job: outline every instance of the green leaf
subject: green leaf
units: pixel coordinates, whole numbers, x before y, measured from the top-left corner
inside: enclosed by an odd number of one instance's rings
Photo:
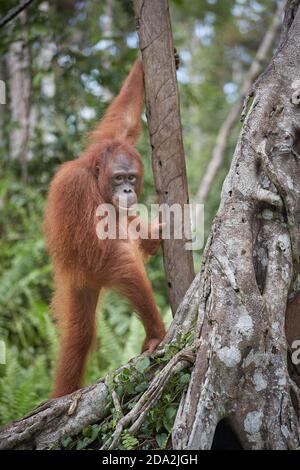
[[[140,359],[139,359],[135,366],[136,369],[141,373],[142,373],[148,368],[150,364],[150,360],[149,357],[144,357]]]
[[[184,385],[189,383],[190,381],[190,375],[189,373],[185,373],[180,375],[180,384],[183,384]]]
[[[139,393],[142,392],[143,392],[148,389],[149,383],[145,381],[139,384],[135,387],[135,391]]]
[[[177,412],[177,406],[168,406],[165,411],[165,414],[168,420],[170,421],[174,420]]]
[[[165,448],[166,444],[167,444],[168,436],[166,433],[156,434],[156,440],[159,447],[160,448],[162,449]]]
[[[72,438],[71,437],[67,437],[61,440],[63,441],[61,443],[64,448],[67,448],[72,441]]]
[[[85,427],[82,431],[82,435],[85,437],[90,437],[92,432],[92,427],[90,426]]]
[[[82,439],[84,440],[79,440],[76,446],[76,450],[81,450],[85,448],[90,442],[91,441],[87,438]]]
[[[136,448],[138,446],[139,442],[137,438],[136,437],[129,434],[128,430],[126,430],[122,433],[121,440],[122,444],[125,449],[128,450],[132,450]]]
[[[118,385],[115,390],[119,397],[123,397],[122,396],[124,392],[124,387],[122,385]]]

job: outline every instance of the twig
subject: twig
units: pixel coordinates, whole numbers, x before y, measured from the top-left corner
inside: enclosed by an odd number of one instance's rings
[[[119,416],[123,416],[123,414],[121,406],[118,395],[115,390],[112,390],[112,398],[114,406]]]
[[[25,9],[33,0],[22,0],[19,5],[18,5],[10,10],[9,11],[4,17],[0,19],[0,27],[2,27],[9,22]]]
[[[281,23],[281,18],[283,11],[283,6],[282,2],[278,7],[275,13],[272,21],[259,47],[252,63],[247,73],[236,104],[232,108],[224,121],[220,129],[216,140],[216,144],[212,152],[212,157],[208,165],[205,175],[200,183],[197,195],[197,201],[201,202],[205,202],[211,188],[216,175],[223,162],[227,143],[235,124],[238,120],[244,102],[243,116],[246,116],[246,108],[249,100],[253,94],[249,91],[261,68],[274,41],[276,34]]]

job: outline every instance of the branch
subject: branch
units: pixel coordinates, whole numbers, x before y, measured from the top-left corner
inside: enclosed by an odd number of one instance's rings
[[[130,423],[129,433],[134,434],[139,430],[145,419],[149,410],[152,408],[159,399],[164,389],[172,377],[182,370],[189,366],[195,359],[195,350],[198,343],[196,341],[193,346],[184,349],[176,354],[167,364],[164,368],[152,381],[149,387],[137,402],[131,411],[120,419],[116,426],[116,429],[111,439],[110,439],[103,445],[102,450],[114,450],[118,445],[123,431]]]
[[[7,449],[46,449],[53,444],[61,441],[64,437],[78,434],[84,427],[101,419],[105,416],[105,409],[110,400],[110,396],[107,386],[102,382],[96,384],[68,395],[61,398],[50,400],[44,403],[27,415],[21,420],[15,422],[3,428],[0,432],[0,450]]]
[[[47,449],[51,446],[60,442],[63,438],[68,436],[72,437],[80,433],[84,427],[102,421],[109,413],[108,405],[113,402],[118,414],[121,415],[120,405],[116,394],[107,387],[106,383],[112,377],[109,375],[95,384],[63,397],[47,401],[19,420],[7,425],[0,430],[0,450],[7,449]],[[173,323],[163,344],[172,343],[180,335],[187,333],[195,322],[197,315],[198,295],[197,297],[198,285],[197,280],[195,279],[176,314]],[[133,369],[142,356],[138,356],[114,372],[115,377],[125,368]],[[160,357],[165,350],[159,349],[151,357]],[[150,379],[157,372],[157,368],[151,368]],[[162,372],[165,381],[166,373],[164,368]],[[181,355],[181,361],[186,357]],[[158,372],[157,379],[161,376]]]
[[[228,140],[241,112],[244,99],[248,94],[254,81],[256,78],[262,66],[273,43],[279,28],[284,8],[282,3],[280,3],[269,27],[259,47],[252,63],[245,77],[237,102],[230,111],[220,129],[216,140],[216,144],[212,152],[212,157],[209,163],[205,174],[199,186],[197,194],[197,201],[203,203],[207,198],[217,173],[222,164]],[[245,105],[243,109],[247,109]],[[244,110],[242,117],[244,117]]]
[[[0,27],[2,27],[5,25],[22,12],[25,8],[29,6],[30,2],[31,4],[33,0],[24,0],[20,2],[20,4],[10,10],[9,11],[4,17],[0,19]]]

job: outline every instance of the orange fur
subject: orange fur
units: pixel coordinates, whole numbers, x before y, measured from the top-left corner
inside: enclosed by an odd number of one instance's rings
[[[109,171],[116,155],[124,155],[138,170],[137,195],[141,191],[143,167],[140,156],[133,146],[138,136],[140,127],[140,116],[144,92],[142,63],[138,59],[123,85],[120,92],[108,109],[103,120],[91,134],[89,145],[81,157],[63,164],[51,182],[46,210],[44,227],[49,251],[52,258],[55,283],[55,292],[52,305],[60,330],[60,350],[53,395],[55,397],[71,393],[80,387],[87,355],[91,347],[95,333],[95,312],[100,289],[107,287],[116,288],[130,299],[143,321],[146,333],[143,349],[152,351],[164,337],[165,330],[153,297],[151,285],[147,277],[143,263],[143,251],[152,254],[159,248],[159,240],[147,243],[128,240],[99,240],[96,233],[97,216],[96,211],[98,205],[111,200],[109,177]]]

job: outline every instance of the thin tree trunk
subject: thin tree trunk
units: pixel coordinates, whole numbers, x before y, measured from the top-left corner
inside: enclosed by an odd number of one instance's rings
[[[30,105],[31,87],[30,58],[29,49],[27,43],[26,33],[25,29],[20,34],[20,39],[16,40],[10,45],[7,57],[7,65],[9,77],[9,90],[10,104],[11,120],[16,127],[10,132],[10,154],[11,158],[20,160],[22,176],[22,180],[25,184],[27,180],[28,140],[30,129]],[[27,15],[24,9],[19,15],[18,19],[23,28],[26,27]]]
[[[266,60],[268,52],[272,46],[282,20],[282,16],[284,9],[284,1],[279,4],[269,27],[259,47],[251,65],[245,77],[236,103],[232,108],[225,119],[218,133],[215,145],[212,152],[212,157],[209,163],[203,178],[199,186],[197,193],[197,201],[204,203],[206,200],[210,191],[217,173],[223,162],[227,143],[233,129],[240,116],[244,99],[250,93],[251,87]]]
[[[5,61],[2,57],[0,60],[0,111],[1,109],[0,118],[0,147],[4,150],[6,142],[6,138],[5,133],[6,123],[7,113],[4,112],[6,105],[7,107],[6,100],[6,65]]]
[[[104,7],[104,11],[105,19],[103,25],[102,31],[104,36],[106,37],[110,37],[112,34],[112,29],[113,9],[113,0],[106,0],[105,6]]]
[[[152,149],[152,160],[155,184],[160,204],[166,203],[170,208],[173,204],[178,204],[182,207],[189,202],[185,161],[181,129],[179,96],[178,92],[171,25],[167,0],[154,0],[147,2],[140,0],[135,0],[134,4],[137,28],[139,35],[145,75],[145,84],[147,115]],[[191,239],[191,234],[186,234],[182,240],[164,240],[163,246],[165,273],[168,286],[170,303],[174,315],[194,277],[194,272],[192,252],[185,248],[186,242]]]

